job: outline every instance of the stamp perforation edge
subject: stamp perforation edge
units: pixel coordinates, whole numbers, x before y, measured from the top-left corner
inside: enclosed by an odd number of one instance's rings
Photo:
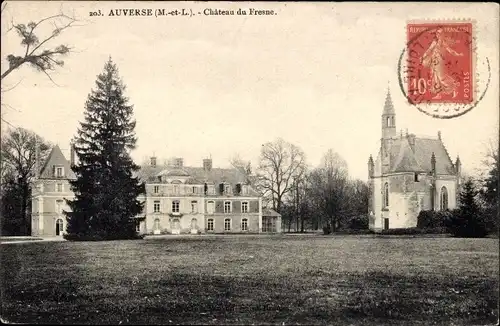
[[[471,64],[474,71],[471,75],[472,81],[470,83],[474,85],[473,94],[473,99],[471,103],[475,105],[480,100],[478,97],[480,93],[479,90],[479,84],[480,78],[477,67],[478,63],[477,46],[477,20],[470,18],[419,18],[417,19],[412,19],[406,20],[405,27],[405,35],[408,35],[408,24],[449,24],[458,23],[456,24],[470,23],[472,28],[471,35],[471,42],[472,40],[471,49]],[[429,108],[434,108],[441,107],[443,104],[446,105],[446,103],[424,103]],[[405,49],[405,62],[409,62],[409,52]],[[405,93],[406,97],[409,95]],[[408,42],[406,46],[408,46]]]

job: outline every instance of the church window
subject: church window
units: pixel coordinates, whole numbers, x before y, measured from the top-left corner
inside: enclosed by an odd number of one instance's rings
[[[443,186],[441,189],[441,205],[440,209],[443,210],[447,210],[448,208],[448,195],[447,188]]]
[[[391,125],[391,118],[389,117],[387,117],[387,124],[386,122],[387,127],[390,127]]]
[[[386,183],[384,184],[383,195],[383,205],[384,207],[388,207],[389,205],[389,187],[388,183]]]

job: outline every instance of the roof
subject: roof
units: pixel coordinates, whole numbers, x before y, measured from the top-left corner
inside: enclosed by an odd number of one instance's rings
[[[234,168],[213,168],[209,170],[206,170],[202,167],[191,167],[175,168],[164,165],[160,166],[154,166],[146,164],[140,167],[140,170],[135,173],[142,181],[147,182],[157,181],[159,176],[179,177],[186,179],[186,183],[191,184],[201,184],[206,182],[212,184],[228,183],[234,185],[240,183],[245,184],[249,184],[247,175]]]
[[[71,179],[75,179],[76,177],[70,166],[70,162],[64,156],[59,146],[55,145],[52,149],[43,166],[40,172],[39,178],[44,179],[54,179],[54,175],[53,168],[55,166],[60,166],[64,167],[64,171],[66,172],[66,178]]]
[[[436,173],[442,175],[454,175],[455,171],[453,163],[441,139],[437,138],[423,137],[417,137],[414,135],[407,135],[407,136],[394,139],[393,143],[390,149],[390,167],[388,172],[432,172],[431,159],[433,152],[436,159]],[[414,145],[412,145],[412,139],[414,139]],[[377,160],[380,161],[380,153]]]
[[[280,214],[272,209],[270,209],[266,208],[262,210],[262,216],[271,217],[281,217],[281,214]]]
[[[395,110],[393,105],[391,96],[390,91],[390,89],[388,88],[384,106],[383,114],[385,115],[388,114],[395,114]]]

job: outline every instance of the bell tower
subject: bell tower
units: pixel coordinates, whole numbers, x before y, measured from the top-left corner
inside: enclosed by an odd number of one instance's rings
[[[386,140],[387,139],[391,139],[396,138],[396,117],[394,108],[389,88],[388,88],[382,115],[382,139]]]

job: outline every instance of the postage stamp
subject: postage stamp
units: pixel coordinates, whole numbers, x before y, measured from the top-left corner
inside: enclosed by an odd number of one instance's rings
[[[424,102],[433,103],[453,103],[460,104],[473,102],[475,89],[473,78],[474,74],[473,55],[473,24],[469,22],[426,22],[422,23],[407,23],[407,44],[409,71],[411,70],[406,82],[408,100],[412,103],[416,104]]]

